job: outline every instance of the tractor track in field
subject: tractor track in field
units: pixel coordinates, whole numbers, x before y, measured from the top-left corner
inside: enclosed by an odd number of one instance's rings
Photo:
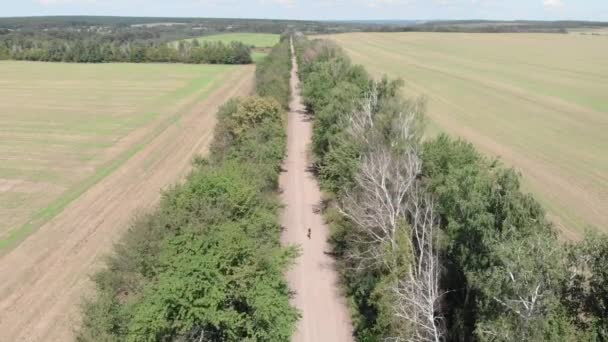
[[[160,190],[184,177],[190,169],[192,159],[196,154],[205,153],[212,138],[216,110],[230,97],[250,94],[253,89],[254,66],[247,66],[234,71],[219,88],[179,118],[179,122],[169,126],[115,171],[93,186],[61,212],[6,255],[0,257],[0,341],[72,341],[79,324],[79,304],[84,296],[89,295],[92,289],[90,277],[100,266],[101,257],[109,252],[113,244],[127,228],[135,212],[152,209],[160,197]]]

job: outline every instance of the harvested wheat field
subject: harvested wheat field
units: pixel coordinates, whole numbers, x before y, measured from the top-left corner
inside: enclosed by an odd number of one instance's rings
[[[218,88],[235,69],[223,66],[152,65],[122,64],[90,65],[13,62],[1,62],[0,70],[0,190],[0,250],[13,246],[59,212],[91,186],[115,170],[167,127],[179,124],[180,116]]]
[[[89,277],[95,270],[100,259],[128,226],[134,212],[151,208],[161,195],[159,191],[185,175],[194,156],[205,151],[212,136],[216,109],[230,97],[248,94],[253,88],[253,66],[231,66],[102,64],[98,65],[10,62],[1,62],[0,70],[0,249],[0,341],[69,341],[78,322],[78,304],[89,288]]]
[[[397,33],[354,33],[328,36],[345,48],[355,63],[362,64],[377,76],[386,74],[404,79],[406,95],[427,97],[431,128],[464,137],[490,156],[497,156],[522,173],[526,188],[533,192],[548,210],[552,219],[567,238],[578,238],[588,226],[608,232],[608,78],[608,37],[596,36],[545,34]]]

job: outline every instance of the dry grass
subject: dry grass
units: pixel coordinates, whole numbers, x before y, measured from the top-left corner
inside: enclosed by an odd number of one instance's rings
[[[13,62],[0,62],[0,249],[14,244],[61,211],[90,187],[115,170],[167,127],[179,124],[179,117],[220,85],[235,67],[226,66],[105,64],[101,65]]]
[[[525,186],[545,205],[554,221],[569,238],[577,238],[589,225],[608,232],[608,57],[608,36],[529,34],[358,33],[329,36],[343,46],[355,62],[364,65],[377,76],[384,74],[405,79],[407,95],[428,97],[430,118],[433,126],[455,135],[463,136],[489,155],[497,156],[523,173]]]

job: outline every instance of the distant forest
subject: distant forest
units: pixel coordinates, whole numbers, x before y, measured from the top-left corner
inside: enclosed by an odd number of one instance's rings
[[[178,40],[216,33],[229,32],[236,30],[255,32],[280,32],[284,24],[277,24],[270,21],[209,19],[190,20],[186,19],[151,18],[91,17],[33,17],[29,18],[0,18],[0,59],[60,62],[95,63],[114,62],[141,62],[235,64],[244,64],[251,63],[251,48],[237,42],[226,44],[213,42],[201,44],[197,41],[169,44]]]
[[[26,17],[0,18],[0,29],[18,30],[73,29],[84,28],[97,29],[104,28],[108,30],[122,30],[127,29],[131,31],[155,29],[152,30],[163,35],[173,35],[176,37],[185,35],[190,37],[202,35],[200,33],[237,32],[282,33],[287,28],[306,33],[335,32],[366,29],[377,25],[372,23],[368,24],[290,20],[248,19],[214,18],[129,17],[79,16],[48,16],[46,17]]]
[[[235,32],[251,32],[280,33],[286,30],[295,30],[312,33],[340,32],[366,29],[367,25],[342,24],[300,21],[242,19],[151,18],[65,16],[67,17],[42,17],[0,18],[0,59],[60,62],[95,63],[114,62],[163,62],[229,64],[244,64],[251,63],[251,48],[237,42],[228,44],[216,43],[181,42],[177,44],[169,44],[178,40],[220,33]]]
[[[569,29],[580,28],[595,28],[608,27],[608,23],[604,22],[570,21],[496,21],[474,20],[468,20],[464,21],[434,21],[401,27],[401,31],[426,32],[449,32],[510,33],[567,33]]]
[[[5,59],[52,62],[93,63],[123,62],[138,63],[154,62],[161,63],[227,64],[248,64],[252,62],[251,53],[251,48],[240,42],[234,42],[227,44],[220,42],[205,42],[201,44],[196,39],[191,42],[181,41],[177,44],[172,44],[150,40],[121,40],[119,36],[101,35],[86,37],[76,35],[72,38],[64,38],[44,36],[36,34],[31,36],[20,36],[3,40],[4,44],[0,45],[0,59]]]
[[[111,62],[136,62],[243,64],[251,63],[251,47],[238,43],[225,44],[219,43],[192,43],[168,44],[179,40],[221,33],[238,32],[282,33],[286,31],[298,31],[307,34],[317,34],[362,31],[379,32],[427,31],[434,32],[533,32],[564,33],[573,28],[591,28],[608,27],[608,23],[571,21],[548,22],[534,21],[433,21],[429,22],[413,21],[302,21],[247,19],[170,18],[58,16],[47,17],[0,18],[0,60],[5,59],[58,62],[96,63]]]

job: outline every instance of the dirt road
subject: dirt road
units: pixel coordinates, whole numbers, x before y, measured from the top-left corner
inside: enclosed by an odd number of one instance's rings
[[[159,190],[178,180],[188,172],[192,158],[196,154],[205,152],[212,135],[216,109],[230,97],[250,93],[253,88],[253,66],[247,66],[235,71],[221,87],[200,103],[180,117],[179,121],[167,128],[116,171],[91,188],[62,212],[8,254],[0,258],[0,341],[72,341],[78,324],[78,305],[82,297],[91,290],[90,275],[99,267],[101,256],[109,251],[112,244],[128,226],[129,221],[136,210],[153,206],[159,199]]]
[[[285,205],[282,222],[285,229],[282,239],[284,244],[299,245],[302,249],[302,254],[288,274],[288,278],[291,289],[295,292],[293,303],[301,312],[302,316],[292,341],[336,342],[352,341],[352,326],[345,301],[340,292],[337,275],[332,257],[325,253],[331,250],[327,242],[328,230],[320,214],[315,213],[314,209],[321,201],[321,192],[314,176],[309,171],[308,149],[312,134],[312,126],[301,100],[296,61],[294,57],[291,78],[292,99],[288,121],[288,150],[285,162],[286,172],[281,175],[280,185],[283,190],[282,198]],[[310,227],[312,236],[307,237],[307,231]]]

